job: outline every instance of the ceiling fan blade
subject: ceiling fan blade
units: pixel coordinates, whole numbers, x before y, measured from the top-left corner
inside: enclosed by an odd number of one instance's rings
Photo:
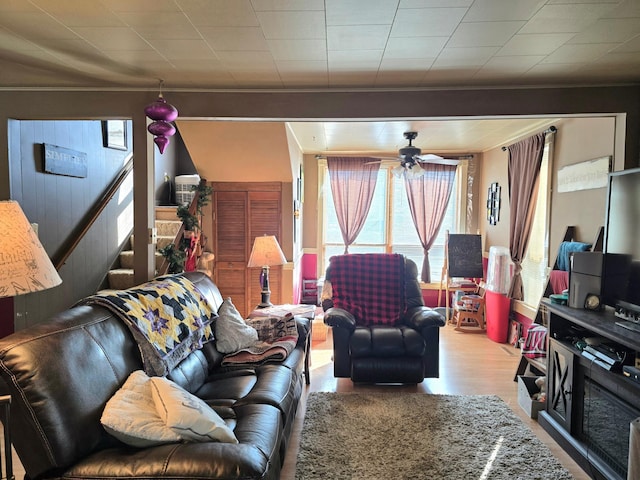
[[[423,155],[419,155],[415,157],[423,162],[436,161],[444,160],[444,157],[439,156],[434,154],[427,154]]]

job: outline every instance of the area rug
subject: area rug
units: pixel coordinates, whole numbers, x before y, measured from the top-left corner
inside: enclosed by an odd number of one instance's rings
[[[347,393],[311,392],[308,397],[296,467],[296,480],[339,480],[408,479],[539,480],[543,479],[564,480],[573,478],[548,449],[499,397],[482,395],[467,396],[435,395],[412,393]]]

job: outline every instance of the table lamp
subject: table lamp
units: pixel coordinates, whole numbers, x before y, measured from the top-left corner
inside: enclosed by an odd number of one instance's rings
[[[260,275],[261,295],[261,302],[256,308],[265,308],[273,305],[270,300],[269,275],[269,266],[284,265],[287,261],[285,256],[281,249],[275,236],[271,236],[263,235],[255,238],[253,246],[248,263],[248,267],[263,267]]]
[[[13,201],[0,201],[0,297],[9,297],[43,290],[54,287],[62,283],[61,279],[31,225],[17,202]]]

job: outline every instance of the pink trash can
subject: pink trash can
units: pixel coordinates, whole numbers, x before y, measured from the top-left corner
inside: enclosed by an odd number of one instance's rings
[[[499,343],[503,343],[507,342],[508,337],[510,298],[503,294],[487,290],[485,293],[485,315],[487,332],[487,336],[492,340]]]

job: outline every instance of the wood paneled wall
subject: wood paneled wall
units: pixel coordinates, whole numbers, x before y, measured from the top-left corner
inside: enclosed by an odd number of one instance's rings
[[[9,154],[11,198],[19,202],[29,220],[38,224],[39,237],[50,257],[58,253],[70,232],[83,218],[88,210],[113,181],[131,153],[131,122],[127,121],[128,152],[103,147],[101,121],[25,121],[11,120],[9,124]],[[15,329],[18,330],[42,321],[54,314],[67,308],[80,299],[95,292],[115,259],[133,224],[133,184],[131,174],[94,225],[59,272],[63,280],[62,285],[46,291],[15,297]],[[88,171],[86,179],[45,173],[43,169],[43,142],[86,153]]]

